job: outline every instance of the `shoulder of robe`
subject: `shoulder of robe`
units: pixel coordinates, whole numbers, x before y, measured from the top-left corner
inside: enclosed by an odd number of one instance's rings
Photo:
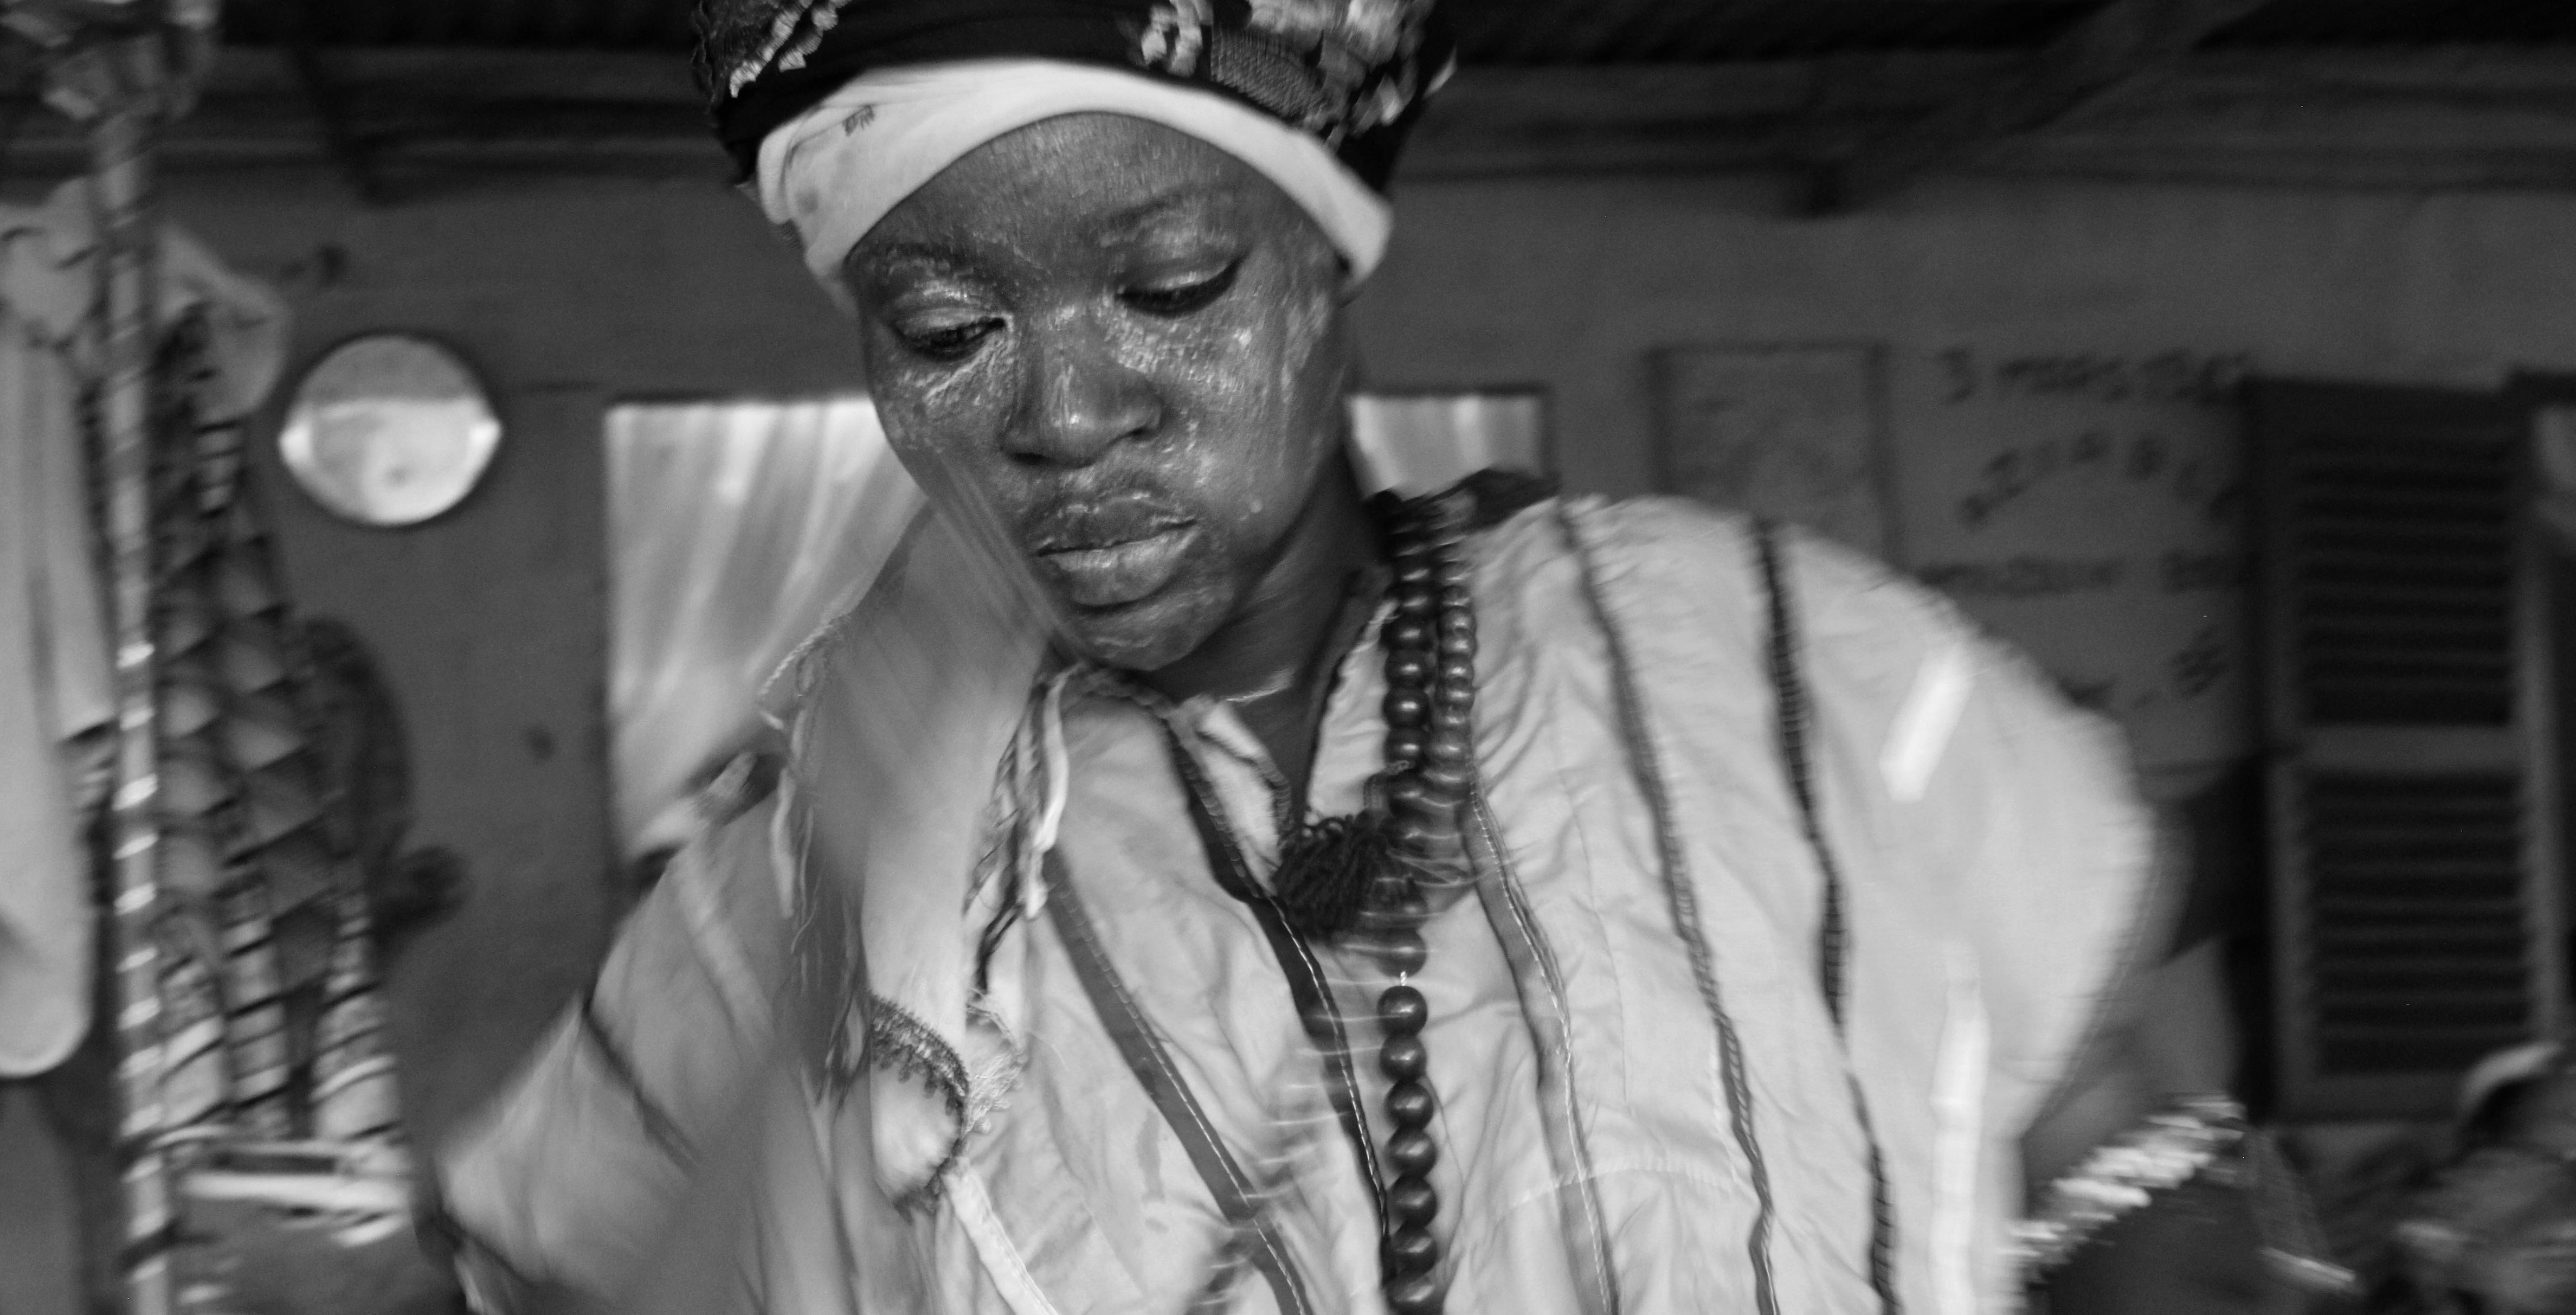
[[[1528,508],[1486,534],[1480,553],[1490,567],[1482,578],[1526,593],[1544,591],[1552,567],[1579,565],[1567,523],[1585,540],[1592,569],[1617,587],[1621,624],[1699,633],[1715,652],[1756,656],[1769,637],[1769,599],[1756,546],[1756,518],[1687,498],[1657,496],[1614,501],[1592,498],[1553,500]],[[1991,654],[1991,660],[2027,668],[2013,653],[1988,639],[1947,598],[1874,558],[1789,524],[1778,524],[1773,532],[1801,646],[1802,666],[1819,699],[1882,705],[1892,716],[1926,655],[1946,645],[1971,645]]]
[[[528,1309],[509,1295],[550,1283],[593,1295],[613,1294],[645,1262],[692,1187],[700,1147],[722,1140],[771,1050],[771,1003],[785,970],[786,932],[775,877],[780,794],[775,759],[747,753],[730,763],[698,797],[701,823],[620,928],[593,981],[499,1094],[453,1136],[438,1154],[439,1214],[458,1269],[496,1311]]]
[[[789,879],[785,829],[792,821],[791,793],[785,786],[785,753],[780,747],[765,744],[739,752],[700,791],[694,801],[701,823],[665,872],[664,883],[674,883],[671,902],[690,930],[697,955],[714,960],[739,955],[750,979],[723,983],[737,1008],[756,996],[765,1000],[776,984],[783,956]]]

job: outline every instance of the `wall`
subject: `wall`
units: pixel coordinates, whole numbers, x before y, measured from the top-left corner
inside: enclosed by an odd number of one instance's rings
[[[1967,588],[1970,608],[2133,723],[2150,760],[2185,765],[2244,747],[2232,417],[2198,386],[2245,372],[2490,385],[2511,365],[2576,370],[2576,317],[2568,316],[2576,198],[1935,183],[1856,218],[1789,220],[1767,184],[1685,178],[1426,182],[1403,191],[1394,255],[1358,308],[1373,385],[1407,388],[1539,384],[1553,397],[1555,460],[1571,489],[1628,495],[1657,479],[1648,352],[1673,343],[1862,342],[1884,344],[1900,558]],[[173,212],[233,262],[282,286],[297,308],[299,361],[359,329],[406,328],[447,336],[486,374],[512,433],[486,486],[452,516],[407,532],[360,531],[328,519],[264,466],[294,588],[306,608],[346,619],[375,647],[410,721],[418,786],[416,839],[465,854],[476,885],[463,913],[423,936],[397,964],[392,995],[411,1112],[432,1142],[488,1090],[588,974],[612,918],[604,764],[600,408],[620,396],[717,393],[811,394],[859,384],[843,328],[743,200],[713,182],[486,180],[363,209],[326,178],[284,174],[176,179]]]
[[[2576,197],[2526,194],[2463,195],[1936,183],[1854,218],[1785,220],[1778,190],[1748,181],[1589,180],[1420,186],[1404,193],[1393,257],[1363,306],[1373,382],[1414,386],[1493,380],[1540,381],[1554,393],[1556,459],[1570,487],[1625,494],[1655,487],[1655,408],[1647,353],[1671,343],[1860,342],[1884,344],[1900,560],[1953,587],[1973,613],[2032,650],[2076,690],[2124,718],[2149,762],[2186,765],[2242,751],[2246,741],[2237,436],[2224,386],[2245,373],[2493,387],[2511,366],[2564,367],[2576,342]]]

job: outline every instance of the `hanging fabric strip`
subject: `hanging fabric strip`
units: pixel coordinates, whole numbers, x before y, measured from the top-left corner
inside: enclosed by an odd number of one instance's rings
[[[1061,855],[1046,856],[1047,911],[1073,965],[1076,976],[1103,1025],[1192,1162],[1249,1260],[1269,1283],[1281,1315],[1313,1315],[1315,1308],[1277,1230],[1257,1203],[1255,1187],[1218,1136],[1145,1016],[1121,983],[1074,892]]]
[[[1755,545],[1767,602],[1769,625],[1768,670],[1774,685],[1779,749],[1805,838],[1817,862],[1824,888],[1818,955],[1820,985],[1839,1041],[1845,1040],[1845,969],[1849,950],[1842,873],[1824,833],[1810,750],[1813,715],[1800,665],[1796,612],[1773,522],[1753,521]],[[1866,1142],[1872,1197],[1872,1223],[1868,1262],[1871,1282],[1885,1315],[1895,1315],[1902,1309],[1893,1276],[1894,1223],[1892,1199],[1884,1167],[1884,1159],[1857,1076],[1850,1074],[1847,1057],[1846,1068],[1855,1113]]]
[[[1669,795],[1624,636],[1612,619],[1598,557],[1573,508],[1559,503],[1558,524],[1579,566],[1585,597],[1608,652],[1621,731],[1631,758],[1635,781],[1654,818],[1662,878],[1676,933],[1687,951],[1694,981],[1717,1032],[1721,1073],[1732,1135],[1744,1160],[1758,1205],[1744,1244],[1754,1279],[1758,1315],[1779,1315],[1772,1251],[1775,1204],[1766,1162],[1755,1126],[1755,1111],[1740,1038],[1723,999]]]
[[[1620,1308],[1608,1238],[1608,1227],[1595,1184],[1596,1171],[1585,1140],[1572,1067],[1573,1037],[1563,984],[1543,930],[1530,911],[1502,844],[1487,801],[1480,791],[1463,811],[1462,834],[1486,916],[1502,947],[1532,1039],[1542,1124],[1556,1176],[1571,1266],[1583,1304],[1581,1315],[1616,1315]]]
[[[1211,870],[1221,890],[1250,909],[1261,926],[1285,977],[1301,1020],[1323,1019],[1327,1035],[1320,1045],[1330,1082],[1328,1096],[1354,1152],[1383,1232],[1387,1228],[1386,1183],[1355,1072],[1346,1027],[1322,964],[1290,925],[1276,900],[1249,869],[1242,846],[1220,815],[1221,804],[1168,708],[1158,708],[1175,769],[1182,779],[1190,817]]]

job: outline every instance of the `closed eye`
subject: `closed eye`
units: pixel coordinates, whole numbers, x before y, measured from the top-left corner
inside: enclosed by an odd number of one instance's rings
[[[1231,288],[1240,267],[1240,261],[1229,264],[1208,278],[1172,284],[1131,287],[1120,294],[1125,303],[1148,314],[1165,317],[1176,317],[1197,311],[1215,302]]]
[[[987,337],[1001,325],[997,317],[949,323],[917,329],[895,329],[896,337],[912,352],[934,361],[951,362],[964,359]]]

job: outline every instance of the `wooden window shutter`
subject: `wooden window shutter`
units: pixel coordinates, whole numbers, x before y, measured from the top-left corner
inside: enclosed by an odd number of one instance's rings
[[[2549,567],[2529,513],[2532,449],[2528,412],[2491,395],[2267,381],[2252,389],[2252,453],[2272,901],[2276,1081],[2283,1113],[2308,1117],[2412,1116],[2448,1111],[2463,1071],[2488,1051],[2550,1033],[2561,1023],[2560,805],[2550,636]]]

